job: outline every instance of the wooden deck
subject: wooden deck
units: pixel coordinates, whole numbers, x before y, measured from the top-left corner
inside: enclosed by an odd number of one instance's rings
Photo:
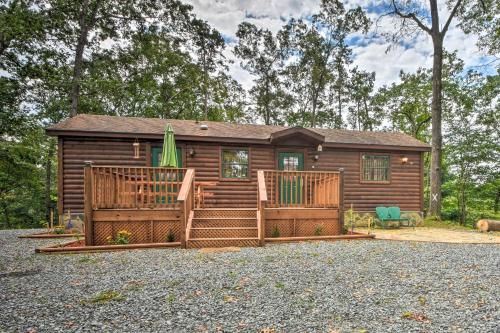
[[[325,239],[342,234],[343,224],[343,171],[331,172],[259,170],[257,174],[257,195],[254,208],[203,208],[204,197],[201,185],[197,186],[195,169],[177,169],[146,167],[92,166],[90,164],[85,167],[84,187],[85,205],[85,237],[87,246],[106,245],[108,236],[113,236],[120,230],[128,230],[131,234],[130,243],[143,244],[178,242],[185,248],[236,246],[262,246],[268,241],[315,239]]]

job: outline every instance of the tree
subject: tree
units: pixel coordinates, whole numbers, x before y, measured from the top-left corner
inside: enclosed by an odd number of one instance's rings
[[[84,0],[80,1],[50,0],[52,13],[58,13],[54,19],[57,23],[56,37],[68,47],[74,49],[73,74],[72,72],[70,99],[71,101],[70,116],[75,116],[78,112],[82,76],[84,68],[84,52],[89,47],[99,48],[101,43],[105,41],[125,41],[133,29],[140,29],[145,26],[163,25],[174,31],[183,30],[186,21],[189,21],[189,13],[192,7],[175,0],[162,1],[156,0],[126,0],[122,1],[100,0]]]
[[[414,73],[406,73],[401,71],[399,77],[401,82],[392,84],[388,87],[382,87],[378,92],[376,97],[377,103],[386,110],[390,123],[391,130],[401,131],[423,141],[428,142],[430,137],[429,128],[431,117],[430,102],[432,93],[431,70],[420,68]]]
[[[390,5],[391,9],[386,15],[398,18],[401,23],[399,29],[390,34],[391,40],[396,42],[409,35],[414,35],[419,32],[423,32],[429,35],[432,41],[433,47],[432,92],[431,114],[432,118],[432,141],[431,164],[431,182],[430,215],[441,217],[441,180],[442,142],[442,79],[444,39],[453,19],[459,16],[463,18],[468,17],[468,13],[473,14],[470,21],[477,22],[486,16],[487,10],[479,11],[475,9],[480,6],[485,9],[485,1],[450,0],[448,3],[450,11],[443,26],[441,26],[437,0],[429,0],[429,7],[425,6],[423,2],[417,0],[411,1],[400,1],[392,0]],[[480,26],[484,27],[485,23],[489,23],[494,18],[486,18]],[[465,19],[462,24],[471,26]]]
[[[203,76],[203,84],[202,88],[203,92],[203,117],[206,121],[208,117],[209,82],[209,74],[215,72],[219,67],[223,66],[223,59],[222,52],[225,46],[224,40],[218,31],[212,28],[204,21],[194,18],[191,23],[193,31],[193,41],[198,58],[198,62],[202,68]]]
[[[352,104],[349,108],[349,114],[348,118],[352,128],[365,131],[368,130],[372,131],[377,126],[381,124],[382,110],[378,106],[374,105],[372,93],[374,88],[375,72],[370,73],[359,69],[356,67],[351,70],[348,87],[349,95],[351,96]]]
[[[275,37],[268,29],[259,29],[253,24],[247,22],[243,22],[239,24],[236,34],[238,38],[238,43],[234,49],[234,54],[242,60],[241,66],[256,77],[254,86],[250,91],[250,95],[253,97],[256,114],[263,118],[265,124],[269,125],[282,123],[280,112],[288,106],[287,96],[283,88],[283,84],[280,80],[280,76],[285,60],[288,56],[286,44],[287,42],[286,30],[281,30]]]
[[[329,123],[336,127],[342,127],[342,95],[347,89],[348,76],[346,66],[350,61],[350,50],[347,46],[346,39],[350,33],[361,31],[367,32],[370,22],[360,7],[347,10],[339,0],[322,0],[320,13],[313,15],[311,22],[301,20],[291,20],[288,24],[291,52],[297,60],[287,66],[287,72],[299,105],[298,111],[304,122],[309,122],[310,127],[315,127],[318,123],[322,124]],[[336,99],[337,113],[330,102]]]

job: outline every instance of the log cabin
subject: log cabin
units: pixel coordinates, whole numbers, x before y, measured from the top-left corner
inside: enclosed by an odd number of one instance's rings
[[[359,212],[373,212],[377,206],[399,206],[403,212],[423,212],[423,191],[424,153],[430,150],[429,145],[403,133],[357,131],[336,129],[289,127],[204,121],[122,117],[82,114],[61,122],[47,129],[47,134],[58,138],[58,213],[82,214],[85,224],[85,241],[87,245],[104,245],[108,237],[123,229],[128,230],[134,243],[163,243],[171,240],[184,247],[239,246],[263,245],[267,241],[339,237],[343,231],[344,212],[350,207]],[[159,165],[166,123],[174,128],[179,169],[163,168]]]

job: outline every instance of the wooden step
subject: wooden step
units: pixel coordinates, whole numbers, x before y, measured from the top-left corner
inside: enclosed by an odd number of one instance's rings
[[[249,217],[248,218],[193,218],[192,225],[193,228],[234,228],[257,227],[257,220],[254,216],[253,218]]]
[[[251,217],[256,218],[256,213],[257,213],[256,209],[210,209],[194,209],[194,217],[197,218],[247,218]]]
[[[259,238],[198,238],[196,239],[189,239],[187,243],[187,248],[199,248],[222,247],[254,247],[259,246]]]
[[[201,228],[195,227],[197,228],[191,228],[190,237],[194,239],[198,239],[203,238],[207,239],[220,238],[247,238],[258,237],[258,231],[257,227],[235,227]]]

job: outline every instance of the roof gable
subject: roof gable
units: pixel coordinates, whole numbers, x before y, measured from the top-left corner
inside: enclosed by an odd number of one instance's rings
[[[294,141],[302,141],[313,144],[319,144],[325,142],[325,136],[309,129],[304,128],[300,127],[293,127],[271,133],[270,138],[270,143],[282,143],[294,138]]]

